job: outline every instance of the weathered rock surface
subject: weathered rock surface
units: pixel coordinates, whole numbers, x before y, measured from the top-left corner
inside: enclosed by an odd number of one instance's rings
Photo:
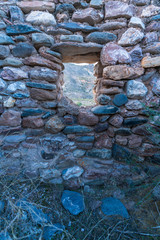
[[[22,126],[25,128],[31,128],[35,129],[36,128],[40,128],[44,126],[44,122],[43,121],[40,117],[36,116],[31,116],[23,118],[22,122]]]
[[[141,82],[135,80],[131,80],[127,82],[127,94],[128,98],[135,98],[140,99],[142,98],[147,94],[148,90],[146,86]]]
[[[11,37],[8,36],[3,33],[0,33],[0,44],[5,45],[14,44],[14,42]]]
[[[131,58],[128,52],[123,48],[114,43],[107,43],[103,48],[101,52],[101,56],[100,59],[103,66],[111,65],[115,65],[119,63],[122,64],[127,64],[131,63]]]
[[[152,5],[148,6],[147,7],[143,9],[141,16],[142,17],[150,17],[155,15],[159,13],[160,9],[160,7]]]
[[[63,170],[62,175],[62,176],[64,180],[68,180],[75,177],[80,177],[84,171],[83,168],[82,168],[78,166],[76,166]]]
[[[143,58],[141,62],[142,67],[147,68],[155,67],[160,66],[160,57],[159,56],[155,57],[153,57],[147,56]]]
[[[70,213],[74,215],[78,215],[80,212],[84,211],[85,208],[83,196],[80,193],[72,191],[65,190],[62,195],[61,201],[64,208],[70,212]]]
[[[145,26],[141,19],[138,17],[133,17],[130,19],[129,26],[130,27],[135,27],[143,29],[145,29]]]
[[[28,1],[24,1],[22,2],[18,2],[17,5],[21,8],[24,13],[28,13],[32,11],[45,11],[47,10],[49,12],[54,12],[55,8],[55,3],[54,3],[47,1],[33,1],[35,2]]]
[[[80,35],[62,35],[61,34],[60,41],[65,42],[77,42],[82,43],[83,41],[83,37]]]
[[[98,123],[98,117],[93,114],[92,112],[88,111],[80,111],[78,117],[79,124],[83,125],[90,126],[94,125]]]
[[[34,80],[44,80],[50,82],[54,82],[58,80],[58,76],[59,76],[57,72],[53,70],[46,68],[40,68],[36,69],[32,69],[30,72],[30,78]]]
[[[11,81],[19,80],[23,79],[27,79],[28,78],[28,74],[20,69],[16,68],[8,67],[4,67],[2,72],[1,73],[1,77],[6,80]]]
[[[144,37],[144,33],[135,28],[132,27],[130,28],[123,34],[121,38],[118,42],[119,45],[124,46],[130,46],[135,45],[140,42],[143,38]]]
[[[30,94],[32,98],[37,100],[44,101],[51,100],[55,100],[57,96],[57,93],[54,91],[48,91],[43,89],[31,88],[30,90]]]
[[[127,19],[132,17],[134,13],[134,10],[132,5],[127,5],[129,4],[118,1],[109,1],[105,3],[105,19],[121,18],[122,17],[127,18]]]
[[[47,122],[45,126],[46,130],[52,133],[57,133],[63,130],[65,126],[64,125],[60,118],[57,116],[53,116],[55,117],[50,118]]]
[[[12,110],[7,110],[9,111],[5,111],[0,117],[0,125],[3,126],[15,127],[20,125],[21,123],[21,116],[20,112]]]
[[[8,46],[6,46],[0,45],[0,59],[4,59],[9,56],[10,51]]]
[[[117,107],[109,105],[105,105],[107,106],[97,106],[93,108],[92,107],[92,112],[97,115],[103,115],[110,114],[114,114],[120,111],[119,110]]]
[[[93,25],[100,22],[103,18],[103,14],[100,12],[92,8],[89,8],[79,11],[74,12],[72,18],[73,21],[82,22],[80,23],[86,22],[91,25]]]
[[[22,24],[18,24],[14,25],[8,25],[6,29],[6,33],[10,36],[20,35],[23,34],[27,34],[35,32],[39,32],[39,30],[32,27],[33,26]],[[9,40],[8,38],[9,43],[14,43],[13,40]]]
[[[56,21],[53,15],[54,14],[51,14],[47,12],[38,11],[34,11],[32,12],[27,16],[26,21],[34,25],[40,25],[42,24],[46,26],[50,25],[54,26],[56,25]]]
[[[104,44],[111,41],[115,41],[117,38],[117,36],[115,34],[107,32],[92,32],[94,33],[90,33],[86,38],[86,41],[89,42],[94,42],[100,44]]]
[[[113,80],[130,79],[136,78],[142,76],[144,72],[144,68],[140,67],[135,67],[133,68],[126,65],[116,65],[114,66],[108,66],[104,68],[103,72],[103,76],[106,78],[113,79]]]
[[[41,46],[51,47],[54,43],[54,38],[44,33],[33,33],[32,36],[32,41],[35,47],[38,48],[43,47]]]
[[[26,43],[20,43],[16,45],[17,46],[12,49],[12,53],[14,57],[18,57],[21,58],[21,57],[23,58],[31,56],[34,51],[34,47],[30,44]]]

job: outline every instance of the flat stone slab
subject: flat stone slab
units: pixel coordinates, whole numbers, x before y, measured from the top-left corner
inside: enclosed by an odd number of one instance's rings
[[[32,26],[22,24],[19,24],[15,25],[11,25],[7,26],[6,31],[7,35],[12,36],[16,35],[27,34],[35,32],[40,32],[39,30],[32,27]]]
[[[84,201],[83,197],[80,193],[76,192],[73,191],[65,190],[62,195],[61,201],[64,208],[70,212],[71,214],[76,215],[77,215],[85,209]]]
[[[68,56],[81,55],[92,53],[100,53],[101,49],[102,49],[103,45],[98,44],[94,43],[56,43],[58,44],[54,44],[51,49],[54,51],[57,51],[61,53],[63,57],[64,56]]]
[[[124,218],[129,218],[129,214],[128,214],[127,210],[120,200],[117,199],[112,197],[107,197],[109,198],[102,199],[102,202],[101,209],[104,214],[108,216],[118,215],[123,217]]]
[[[79,24],[72,22],[68,22],[70,23],[63,23],[57,24],[58,29],[59,28],[63,28],[72,32],[82,31],[83,32],[88,33],[96,31],[99,31],[99,29],[100,28],[91,26],[80,24]]]
[[[119,112],[119,108],[116,107],[111,105],[107,105],[105,106],[97,106],[93,108],[92,107],[92,112],[97,115],[114,114],[116,113]]]

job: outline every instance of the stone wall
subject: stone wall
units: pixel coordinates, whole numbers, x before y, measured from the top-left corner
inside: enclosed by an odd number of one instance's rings
[[[39,175],[42,180],[52,183],[60,183],[64,180],[73,179],[72,184],[79,184],[99,178],[125,178],[131,175],[130,166],[123,163],[135,161],[140,162],[151,160],[156,163],[160,163],[160,153],[157,145],[147,129],[149,123],[156,131],[160,131],[157,125],[153,120],[149,121],[144,105],[151,107],[155,106],[154,113],[158,116],[159,107],[160,83],[159,69],[160,63],[160,44],[159,40],[160,20],[160,8],[156,1],[140,0],[105,1],[101,0],[81,1],[77,0],[29,1],[1,1],[0,6],[0,103],[1,174],[8,172],[23,172],[31,177]],[[63,96],[62,86],[64,81],[63,76],[63,62],[88,63],[96,63],[95,70],[96,81],[94,89],[95,97],[95,108],[79,108]],[[78,182],[81,175],[81,183]]]

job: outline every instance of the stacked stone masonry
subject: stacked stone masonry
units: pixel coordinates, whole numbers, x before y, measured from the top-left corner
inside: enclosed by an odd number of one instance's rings
[[[105,178],[117,176],[130,176],[130,168],[125,163],[134,159],[139,162],[150,160],[156,163],[160,163],[160,150],[154,142],[147,129],[149,123],[155,130],[160,132],[159,126],[155,124],[154,120],[150,121],[143,106],[151,107],[156,106],[155,120],[159,117],[160,101],[160,33],[160,7],[156,1],[145,0],[123,0],[119,1],[97,0],[82,1],[78,0],[68,0],[30,1],[24,0],[22,1],[0,1],[0,130],[1,166],[0,175],[8,171],[14,173],[22,170],[31,177],[40,176],[42,180],[52,183],[61,183],[73,178],[72,184],[81,184],[99,178]],[[65,62],[84,63],[96,63],[94,74],[96,78],[94,90],[95,96],[95,106],[91,108],[80,108],[63,96],[62,86],[64,82],[63,73]]]

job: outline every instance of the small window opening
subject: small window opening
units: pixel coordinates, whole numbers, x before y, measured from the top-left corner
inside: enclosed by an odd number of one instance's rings
[[[94,75],[94,64],[80,63],[82,64],[68,63],[64,63],[64,68],[65,66],[64,73],[64,81],[63,90],[64,96],[68,97],[70,99],[76,104],[79,106],[88,107],[86,106],[91,106],[95,105],[94,94],[93,92],[94,84],[96,78]]]

